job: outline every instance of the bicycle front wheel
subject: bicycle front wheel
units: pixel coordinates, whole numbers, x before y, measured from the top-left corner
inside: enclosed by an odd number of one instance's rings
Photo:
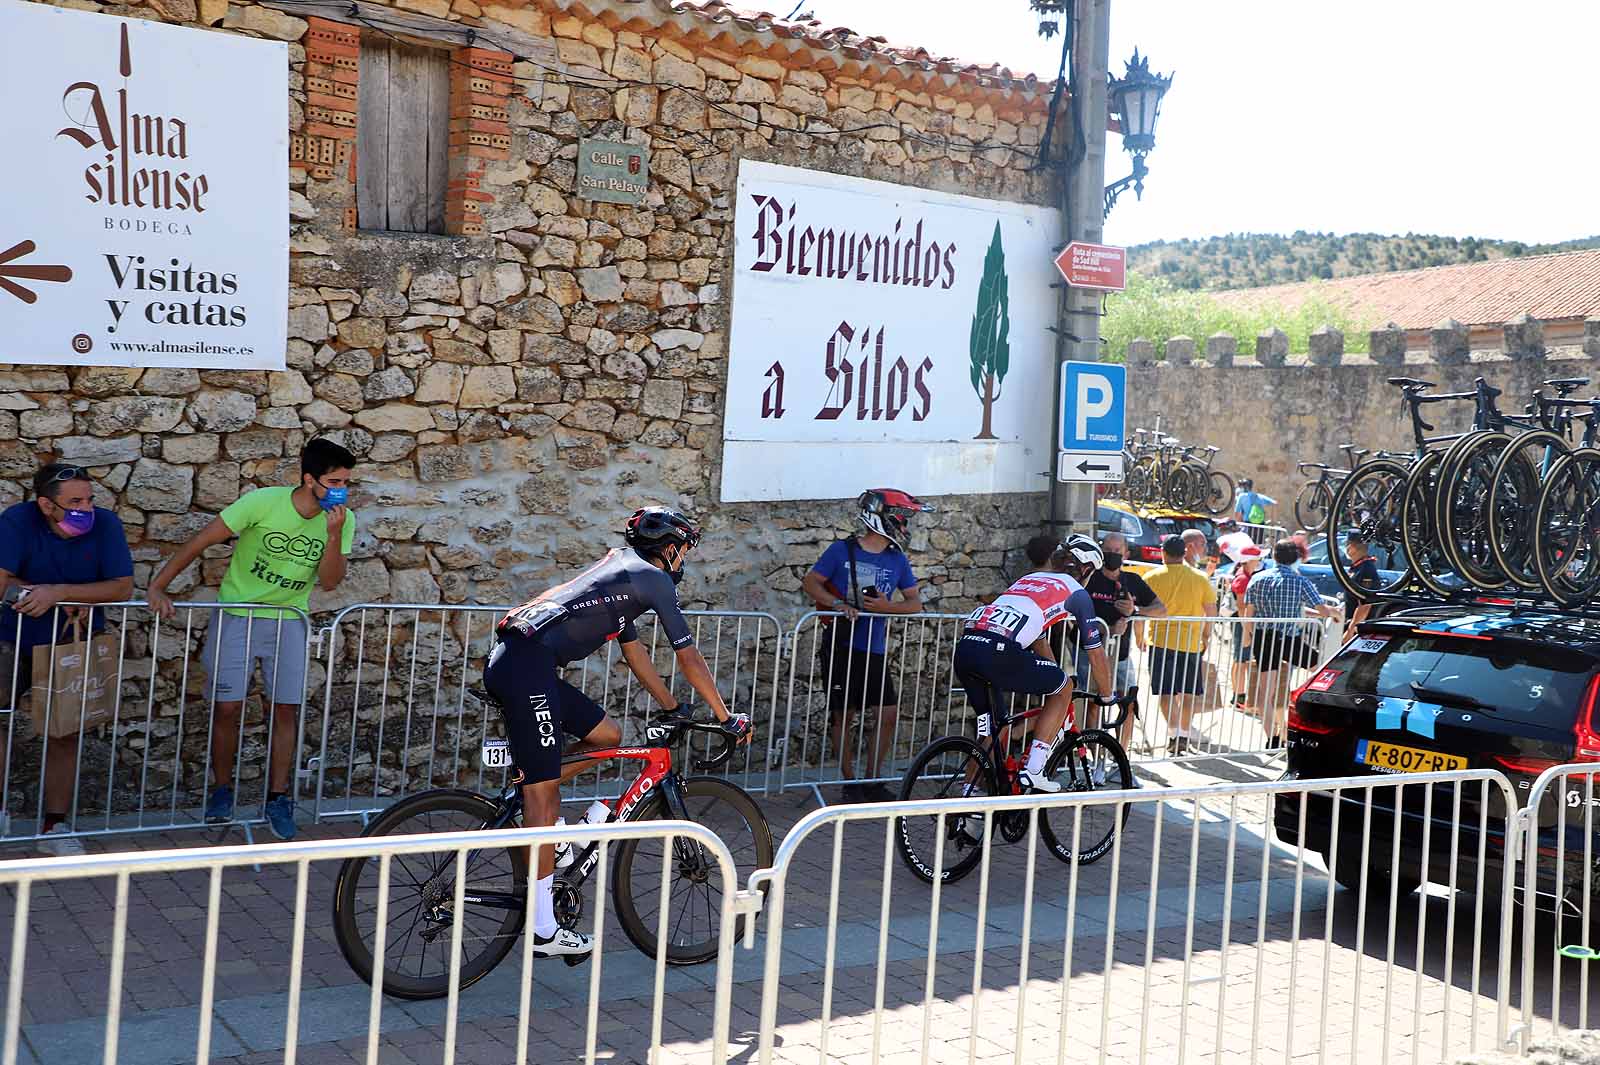
[[[1331,506],[1331,494],[1325,482],[1320,479],[1305,483],[1298,493],[1294,502],[1294,513],[1299,527],[1312,531],[1321,531],[1326,524]]]
[[[1329,561],[1340,586],[1348,593],[1364,601],[1373,595],[1398,592],[1410,578],[1409,564],[1394,567],[1400,572],[1393,580],[1375,589],[1358,586],[1351,572],[1351,564],[1343,550],[1331,549],[1342,542],[1342,536],[1355,531],[1364,537],[1373,553],[1384,559],[1404,559],[1402,520],[1403,493],[1408,471],[1402,463],[1386,460],[1376,460],[1364,464],[1341,484],[1329,508],[1328,533],[1330,542]]]
[[[1541,496],[1542,479],[1570,449],[1562,436],[1553,432],[1538,431],[1521,434],[1507,445],[1493,471],[1488,500],[1490,546],[1498,564],[1512,582],[1525,589],[1536,590],[1541,587],[1534,557],[1534,544],[1538,528],[1535,515]]]
[[[448,995],[457,851],[396,854],[391,858],[387,890],[386,927],[377,927],[379,857],[348,858],[341,866],[334,888],[333,922],[336,941],[352,969],[367,983],[373,983],[377,937],[384,936],[383,992],[398,998],[423,1001]],[[499,811],[494,803],[479,794],[458,790],[442,790],[423,793],[393,805],[370,824],[363,837],[485,830]],[[461,917],[460,989],[465,989],[486,975],[506,956],[522,930],[526,914],[525,903],[496,908],[468,903]],[[467,852],[465,896],[526,897],[529,847],[488,846]],[[486,844],[495,834],[485,832]]]
[[[1430,592],[1446,597],[1463,585],[1444,550],[1435,520],[1435,506],[1440,470],[1444,460],[1444,452],[1430,452],[1412,469],[1404,487],[1401,524],[1404,537],[1405,552],[1413,573]]]
[[[666,962],[676,965],[698,964],[716,956],[724,891],[736,891],[755,870],[771,867],[774,850],[770,827],[754,800],[744,790],[720,778],[693,777],[683,780],[684,801],[689,819],[713,831],[728,847],[734,862],[734,882],[724,884],[719,864],[700,842],[680,836],[671,841],[671,858],[667,857],[665,839],[630,839],[616,845],[616,871],[613,881],[613,902],[623,930],[639,950],[654,959],[660,948],[661,893],[663,864],[670,861],[673,867],[668,881]],[[648,801],[638,804],[628,821],[670,818],[668,806],[658,788]],[[739,917],[733,936],[739,938],[745,917]]]
[[[1490,542],[1493,519],[1489,504],[1494,472],[1511,439],[1503,432],[1478,432],[1464,438],[1451,448],[1439,468],[1433,499],[1433,526],[1436,538],[1451,568],[1476,587],[1490,589],[1503,586],[1508,580],[1497,561]]]
[[[1124,749],[1111,734],[1097,730],[1062,737],[1045,766],[1045,774],[1062,785],[1062,792],[1080,793],[1125,790],[1133,788],[1133,776]],[[1054,855],[1063,862],[1087,865],[1099,860],[1112,848],[1117,829],[1128,817],[1127,805],[1107,802],[1045,808],[1040,811],[1040,833]]]
[[[1204,505],[1206,510],[1213,516],[1220,516],[1228,512],[1232,507],[1236,491],[1234,481],[1230,475],[1220,470],[1210,470],[1207,482],[1208,490]]]
[[[944,884],[955,882],[971,872],[981,860],[983,832],[997,829],[998,818],[991,818],[986,826],[982,814],[943,814],[908,815],[897,819],[895,829],[896,847],[908,868],[923,881],[932,885],[936,876]],[[956,799],[999,794],[994,767],[980,745],[965,736],[947,736],[929,745],[917,756],[902,780],[900,800]]]
[[[1533,526],[1534,567],[1546,593],[1566,607],[1585,602],[1600,591],[1600,450],[1581,448],[1555,461],[1541,491]]]

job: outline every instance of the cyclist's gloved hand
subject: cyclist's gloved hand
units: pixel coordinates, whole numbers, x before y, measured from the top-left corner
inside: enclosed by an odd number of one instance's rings
[[[1102,707],[1117,706],[1120,702],[1120,696],[1115,694],[1107,695],[1096,694],[1095,699],[1095,704]]]
[[[749,714],[733,714],[721,723],[722,729],[737,739],[743,740],[753,732],[753,724]]]

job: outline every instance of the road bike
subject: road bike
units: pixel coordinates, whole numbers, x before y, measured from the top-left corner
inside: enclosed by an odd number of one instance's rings
[[[401,999],[430,999],[448,995],[457,852],[396,854],[391,858],[387,928],[376,927],[379,857],[353,857],[343,862],[334,885],[334,935],[349,965],[365,982],[372,983],[376,937],[384,933],[383,991]],[[530,846],[496,846],[487,833],[521,825],[521,786],[507,785],[494,798],[464,789],[436,789],[404,799],[377,816],[362,836],[389,836],[452,831],[485,831],[485,847],[466,853],[459,988],[466,989],[507,957],[527,918]],[[756,869],[770,867],[774,851],[770,827],[751,795],[727,780],[704,776],[681,777],[674,767],[672,746],[695,732],[711,737],[709,756],[692,761],[698,773],[724,764],[738,741],[714,722],[696,721],[687,707],[651,722],[640,746],[567,749],[562,763],[612,760],[642,762],[639,775],[612,807],[607,823],[668,818],[697,822],[714,830],[731,849],[741,883]],[[628,839],[611,844],[612,904],[626,936],[645,954],[656,957],[664,862],[673,866],[664,960],[678,966],[710,960],[717,952],[722,889],[717,862],[699,843],[680,837],[672,840],[670,856],[659,839]],[[599,863],[600,841],[593,841],[574,852],[571,864],[555,873],[554,903],[560,926],[575,930],[584,913],[583,888]],[[502,768],[511,764],[505,741],[486,741],[484,764]],[[482,702],[498,705],[486,692],[474,691]],[[580,963],[586,956],[567,957],[568,965]]]
[[[1339,446],[1345,452],[1348,469],[1321,463],[1302,462],[1297,464],[1298,470],[1308,478],[1298,491],[1293,506],[1298,526],[1308,530],[1321,530],[1326,525],[1335,492],[1344,479],[1354,472],[1364,457],[1371,452],[1366,449],[1359,449],[1350,442]],[[1312,477],[1309,471],[1316,471],[1316,477]]]
[[[1212,466],[1218,447],[1186,445],[1176,438],[1154,429],[1135,428],[1131,446],[1123,451],[1126,474],[1120,490],[1122,498],[1131,503],[1205,512],[1214,515],[1225,513],[1233,504],[1236,489],[1232,475]]]
[[[957,734],[937,739],[918,754],[902,779],[900,800],[953,799],[1022,793],[1019,781],[1020,763],[1006,749],[1010,726],[1032,719],[1044,709],[1037,707],[1009,715],[995,722],[989,735],[987,716],[979,716],[977,739]],[[908,868],[924,882],[952,883],[967,875],[981,861],[985,831],[997,830],[1006,842],[1018,842],[1027,836],[1033,810],[1017,810],[991,816],[974,813],[911,815],[896,819],[895,846]],[[1075,793],[1133,788],[1133,777],[1126,753],[1113,734],[1130,713],[1137,715],[1137,688],[1131,688],[1118,699],[1119,714],[1098,728],[1078,732],[1072,707],[1045,763],[1044,775],[1062,784],[1062,791]],[[1038,809],[1039,833],[1051,853],[1064,863],[1090,864],[1108,853],[1126,809],[1119,816],[1114,806],[1086,805]],[[1087,702],[1095,697],[1090,692],[1074,691],[1071,700]],[[1001,706],[999,689],[991,685],[992,706]]]

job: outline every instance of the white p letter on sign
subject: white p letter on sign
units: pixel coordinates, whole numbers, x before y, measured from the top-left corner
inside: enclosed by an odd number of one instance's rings
[[[1079,440],[1087,438],[1089,421],[1109,414],[1113,406],[1113,391],[1110,379],[1100,374],[1080,373],[1077,378],[1077,394],[1075,398],[1075,435]]]

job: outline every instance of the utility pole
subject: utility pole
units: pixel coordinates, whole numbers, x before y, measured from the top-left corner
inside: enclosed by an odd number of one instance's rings
[[[1068,158],[1078,160],[1065,174],[1062,199],[1063,245],[1073,240],[1101,243],[1103,236],[1109,46],[1109,0],[1074,0],[1076,21],[1070,59],[1074,85],[1081,98],[1072,102],[1081,121],[1083,144],[1068,144]],[[1056,394],[1056,417],[1049,428],[1050,438],[1046,452],[1050,468],[1053,533],[1064,534],[1070,528],[1093,536],[1095,523],[1094,484],[1056,484],[1056,462],[1061,419],[1060,400],[1061,364],[1068,361],[1100,361],[1100,292],[1075,288],[1063,284],[1058,316]]]

